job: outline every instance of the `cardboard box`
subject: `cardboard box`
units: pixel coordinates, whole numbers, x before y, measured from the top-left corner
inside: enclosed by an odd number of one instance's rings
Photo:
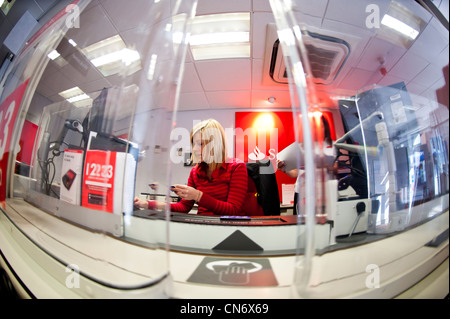
[[[81,185],[83,169],[83,160],[84,152],[81,150],[69,149],[65,149],[64,153],[61,176],[60,199],[69,203],[76,205],[80,205],[81,201]]]
[[[136,166],[136,162],[132,155],[124,152],[120,152],[97,150],[88,150],[86,153],[85,166],[83,178],[83,184],[82,205],[89,208],[117,214],[128,213],[133,209],[133,198],[128,198],[127,194],[134,194],[134,187]]]

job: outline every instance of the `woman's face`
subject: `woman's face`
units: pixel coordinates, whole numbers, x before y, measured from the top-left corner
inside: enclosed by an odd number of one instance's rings
[[[203,140],[202,142],[201,136],[201,132],[197,132],[197,133],[193,135],[193,152],[195,156],[195,158],[199,160],[199,162],[203,161],[202,153],[205,146],[205,144]]]

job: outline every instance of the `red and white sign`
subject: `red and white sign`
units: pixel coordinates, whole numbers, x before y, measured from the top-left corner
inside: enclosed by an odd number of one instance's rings
[[[290,112],[268,112],[236,112],[235,117],[235,156],[247,163],[253,161],[265,159],[271,160],[275,168],[276,165],[276,159],[279,151],[283,150],[296,141],[296,139],[293,127],[293,114]],[[318,140],[323,140],[323,125],[321,119],[322,116],[327,122],[330,129],[331,139],[336,139],[332,113],[328,112],[320,112],[315,116],[310,115],[310,123],[316,133],[322,132],[322,135],[314,137]],[[283,185],[294,184],[295,180],[282,172],[277,170],[276,175],[278,186],[279,194],[287,194],[288,192],[282,189]],[[300,115],[298,121],[299,126],[298,130],[298,142],[303,142]]]
[[[28,83],[30,79],[28,79],[13,91],[0,105],[0,204],[4,209],[4,205],[6,196],[6,181],[8,160],[10,148],[11,136],[20,105]]]
[[[81,199],[81,184],[83,168],[83,159],[84,153],[82,150],[70,149],[66,149],[64,152],[61,174],[61,178],[60,199],[69,203],[76,205],[80,205]]]
[[[88,150],[86,154],[84,170],[82,200],[82,206],[93,209],[106,211],[113,214],[114,202],[114,183],[116,163],[116,152],[95,150]]]

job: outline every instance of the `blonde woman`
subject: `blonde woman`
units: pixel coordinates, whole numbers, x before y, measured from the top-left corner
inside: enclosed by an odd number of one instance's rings
[[[244,206],[244,200],[252,195],[247,194],[248,184],[248,178],[246,166],[243,161],[233,158],[227,158],[227,146],[224,129],[216,120],[210,119],[201,122],[194,126],[190,134],[190,139],[192,151],[192,159],[195,164],[190,173],[187,185],[172,185],[172,190],[181,198],[181,202],[170,204],[171,211],[176,212],[188,213],[196,202],[198,206],[198,214],[203,215],[251,215]],[[135,206],[148,209],[163,208],[165,204],[152,201],[146,201],[135,198]]]

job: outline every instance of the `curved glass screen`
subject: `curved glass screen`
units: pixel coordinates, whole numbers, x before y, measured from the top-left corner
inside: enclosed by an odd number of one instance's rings
[[[174,124],[177,105],[177,81],[182,75],[186,49],[186,27],[193,14],[194,2],[184,1],[173,8],[168,1],[132,5],[107,2],[74,1],[65,6],[27,42],[6,79],[2,97],[22,95],[22,107],[16,121],[11,160],[12,171],[10,205],[22,210],[29,205],[98,233],[124,240],[131,245],[127,246],[99,239],[98,245],[104,245],[106,255],[101,258],[107,263],[135,274],[136,278],[110,278],[80,261],[77,266],[84,275],[109,285],[129,288],[150,286],[169,275],[165,251],[168,237],[164,206],[157,222],[148,225],[134,217],[135,199],[144,196],[151,191],[150,185],[159,185],[158,195],[163,203],[171,201],[169,191],[171,134]],[[48,225],[38,226],[71,248],[84,250],[70,240],[75,234],[64,234]],[[132,245],[141,245],[148,248],[139,258]],[[63,258],[45,244],[41,243],[44,250],[59,258]],[[95,259],[100,257],[94,249],[86,255]],[[138,235],[134,233],[137,228],[146,229]],[[29,236],[39,244],[41,239]],[[129,15],[126,20],[122,15],[125,11]],[[85,237],[78,240],[88,240],[89,236],[87,232]]]
[[[413,246],[427,245],[434,232],[423,231],[424,237],[412,239],[409,247],[403,247],[401,233],[414,229],[448,210],[448,31],[439,22],[439,16],[433,16],[421,6],[394,1],[389,3],[357,4],[348,15],[336,2],[331,2],[323,13],[317,6],[315,11],[302,5],[301,1],[270,1],[275,15],[284,61],[279,61],[282,72],[275,73],[279,81],[290,82],[294,105],[301,114],[308,113],[310,120],[309,148],[304,125],[298,151],[300,155],[297,168],[304,168],[299,197],[305,217],[305,227],[299,226],[300,233],[304,230],[306,243],[299,243],[300,252],[296,264],[296,291],[301,296],[309,297],[326,296],[335,297],[349,289],[367,292],[382,285],[388,286],[393,277],[387,261],[394,250],[398,260],[409,254]],[[316,120],[322,105],[332,106],[339,111],[339,123],[344,131],[335,138],[330,138],[329,125]],[[330,245],[325,249],[318,249],[317,236],[323,219],[333,222]],[[348,256],[336,259],[335,249],[352,247],[365,243],[364,251],[357,252],[356,247]],[[332,292],[330,287],[337,287],[336,278],[354,278],[347,289],[340,286],[340,292]],[[392,237],[389,248],[376,241]],[[437,37],[438,41],[429,42],[431,37]],[[351,22],[346,23],[342,17],[347,17]]]
[[[291,257],[294,297],[339,297],[331,283],[337,278],[364,277],[368,265],[389,266],[391,254],[364,252],[362,248],[387,238],[394,240],[390,246],[401,251],[402,234],[439,217],[448,210],[449,173],[448,98],[448,32],[436,16],[416,2],[392,1],[352,2],[352,9],[341,5],[339,1],[195,1],[78,1],[66,3],[28,40],[2,79],[0,120],[8,124],[9,139],[2,138],[2,209],[17,223],[16,213],[78,252],[95,236],[114,241],[105,245],[112,259],[86,249],[93,260],[108,260],[115,267],[129,270],[134,276],[110,278],[85,264],[78,265],[89,277],[122,289],[150,286],[169,276],[171,269],[167,261],[171,251],[206,256]],[[43,224],[42,212],[86,231],[85,235],[67,234],[65,229]],[[340,292],[345,295],[368,288],[363,278]],[[348,259],[335,257],[333,251],[355,251]],[[145,248],[146,256],[140,256],[135,247]],[[57,255],[57,248],[48,248],[51,255]]]

